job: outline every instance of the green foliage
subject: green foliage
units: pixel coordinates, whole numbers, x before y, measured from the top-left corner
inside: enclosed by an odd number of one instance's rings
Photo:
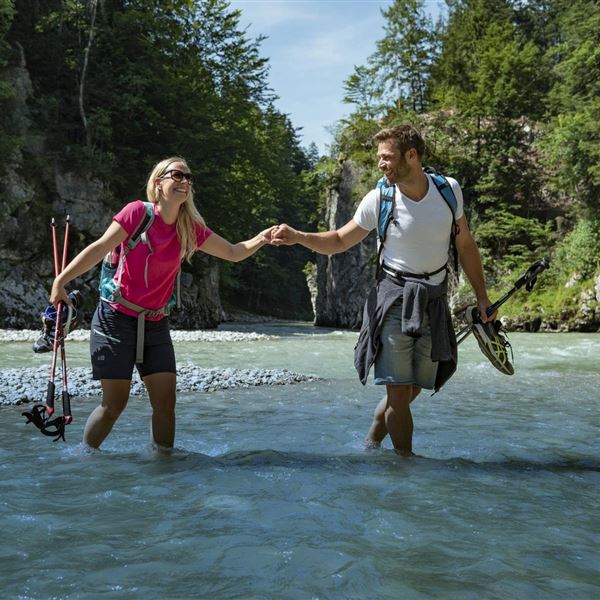
[[[423,0],[396,0],[382,13],[385,19],[384,36],[377,44],[377,51],[369,60],[377,72],[384,99],[388,100],[388,104],[405,107],[416,112],[422,112],[427,106],[428,81],[432,64],[435,58],[435,41],[432,22],[425,12]]]
[[[600,209],[600,90],[600,12],[595,0],[577,0],[573,2],[559,2],[558,22],[560,31],[560,42],[547,51],[554,64],[555,83],[548,99],[553,115],[546,134],[538,145],[544,153],[548,167],[554,171],[553,188],[562,194],[573,196],[579,209]]]
[[[169,155],[183,155],[196,175],[196,201],[209,226],[231,242],[249,238],[273,223],[285,221],[304,227],[314,216],[318,199],[315,183],[305,176],[318,160],[314,148],[307,154],[299,145],[296,133],[288,118],[273,107],[274,96],[267,82],[268,61],[260,53],[261,38],[251,39],[239,24],[240,13],[223,0],[129,0],[125,2],[99,2],[94,20],[88,0],[16,0],[17,13],[8,34],[9,41],[22,44],[34,87],[31,128],[44,133],[47,151],[44,159],[62,163],[65,168],[101,179],[114,196],[114,210],[130,199],[143,196],[147,176],[153,164]],[[284,303],[283,296],[290,289],[305,288],[301,272],[305,259],[297,249],[285,257],[267,249],[239,265],[223,266],[223,295],[232,302],[269,312],[281,306],[306,316],[310,301],[296,292],[297,302]],[[39,182],[42,189],[49,183]]]
[[[589,289],[591,281],[581,281],[568,288],[563,285],[550,285],[548,276],[544,273],[531,293],[523,289],[516,293],[501,309],[501,314],[513,318],[522,318],[526,316],[540,316],[547,320],[561,320],[565,311],[573,314],[577,312],[581,293],[584,289]],[[500,297],[509,287],[508,280],[503,286],[490,290],[490,297],[495,298]]]
[[[14,156],[21,144],[18,133],[15,129],[14,123],[13,106],[15,91],[12,82],[6,79],[6,70],[11,56],[11,50],[6,38],[14,17],[14,2],[10,0],[0,0],[0,72],[5,73],[4,77],[0,80],[0,155],[7,158]]]
[[[507,0],[449,0],[448,21],[436,29],[440,45],[432,49],[433,64],[427,64],[427,102],[411,111],[396,98],[385,97],[383,83],[386,53],[394,39],[386,25],[376,54],[346,82],[347,100],[356,103],[357,111],[337,129],[335,151],[365,167],[365,180],[375,181],[374,156],[368,141],[377,129],[407,121],[419,126],[425,134],[427,146],[426,164],[460,181],[464,197],[466,214],[479,245],[490,282],[501,292],[533,262],[544,256],[552,256],[551,269],[541,277],[536,292],[528,297],[548,295],[544,303],[548,311],[557,308],[549,299],[554,292],[567,303],[576,298],[576,291],[564,291],[564,284],[575,271],[588,278],[599,268],[600,237],[595,216],[600,208],[600,14],[594,1],[534,0],[526,3]],[[568,213],[574,205],[580,220],[571,234],[558,241],[552,226],[555,216]],[[398,15],[410,3],[393,3]],[[401,42],[409,45],[409,34]]]
[[[470,105],[476,111],[477,93],[477,77],[483,54],[487,48],[486,39],[489,31],[494,29],[495,23],[510,27],[511,9],[508,0],[455,0],[448,3],[449,11],[448,22],[441,34],[441,49],[439,58],[432,69],[433,95],[439,105],[452,107]]]
[[[378,177],[371,137],[381,128],[408,121],[424,130],[428,149],[425,163],[460,181],[465,201],[465,210],[494,284],[501,287],[542,254],[553,253],[552,270],[544,276],[540,294],[549,283],[561,287],[574,271],[590,278],[599,267],[600,157],[600,14],[595,0],[448,0],[448,21],[434,24],[426,17],[423,0],[395,0],[384,10],[385,24],[373,55],[344,82],[345,101],[354,105],[354,114],[338,124],[330,158],[319,158],[316,148],[302,149],[291,121],[273,107],[274,95],[267,81],[268,61],[261,54],[261,38],[251,39],[240,26],[240,13],[223,0],[133,0],[98,3],[94,21],[89,0],[0,0],[0,151],[6,156],[21,149],[10,69],[21,46],[35,92],[29,104],[30,134],[44,137],[45,157],[24,156],[40,190],[53,189],[45,166],[53,162],[100,179],[114,195],[114,209],[143,192],[148,171],[157,160],[172,154],[185,155],[196,175],[196,200],[210,227],[232,241],[248,238],[272,223],[283,221],[304,229],[317,228],[331,182],[339,172],[340,161],[350,158],[361,168],[362,179],[355,191],[358,201]],[[310,308],[302,271],[309,255],[302,247],[278,250],[268,249],[237,265],[222,265],[222,283],[224,300],[242,307],[274,313],[304,315]],[[573,231],[557,244],[549,224],[558,215],[570,213],[580,217]]]
[[[590,218],[582,219],[576,223],[574,228],[557,247],[554,258],[555,267],[560,281],[564,282],[576,272],[580,278],[587,279],[600,272],[600,215]]]
[[[354,72],[344,83],[345,94],[344,101],[356,105],[358,116],[371,119],[381,115],[389,106],[421,112],[428,106],[428,84],[432,64],[435,58],[437,48],[433,24],[425,12],[423,0],[395,0],[388,8],[382,11],[385,21],[383,37],[377,42],[377,51],[369,57],[367,66],[356,66]]]
[[[346,103],[355,105],[358,114],[364,115],[368,119],[373,119],[382,111],[382,91],[377,83],[377,76],[376,69],[371,67],[359,65],[355,67],[354,73],[344,82],[344,88],[345,94],[343,100]]]
[[[476,238],[480,247],[485,270],[488,275],[494,275],[496,280],[501,281],[510,280],[517,273],[524,270],[532,263],[548,253],[551,242],[551,232],[537,220],[519,216],[503,210],[495,210],[491,209],[485,212],[483,220],[476,227]]]
[[[548,88],[549,69],[539,47],[532,41],[524,38],[524,32],[519,29],[510,2],[499,0],[474,0],[452,3],[448,25],[443,34],[442,50],[439,59],[433,67],[433,87],[432,94],[440,107],[457,109],[465,116],[486,119],[511,119],[525,116],[535,119],[544,114],[544,95]]]

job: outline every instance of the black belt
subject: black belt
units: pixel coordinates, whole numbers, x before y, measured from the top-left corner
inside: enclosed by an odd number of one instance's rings
[[[416,274],[403,271],[395,269],[385,264],[384,264],[382,268],[384,272],[388,275],[397,279],[413,278],[418,279],[423,279],[428,280],[432,276],[446,270],[447,263],[438,269],[432,272],[428,273]]]

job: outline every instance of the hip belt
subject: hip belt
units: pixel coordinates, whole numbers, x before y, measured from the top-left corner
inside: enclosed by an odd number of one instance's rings
[[[437,274],[447,269],[447,263],[435,271],[417,274],[399,270],[395,269],[384,263],[382,269],[386,274],[394,278],[399,279],[404,279],[408,278],[421,279],[428,280],[432,276]]]
[[[143,363],[144,352],[145,326],[145,322],[146,316],[152,317],[159,316],[168,316],[169,312],[168,305],[157,310],[149,310],[144,308],[129,301],[119,294],[114,301],[119,304],[137,312],[138,312],[137,319],[136,353],[135,363]]]

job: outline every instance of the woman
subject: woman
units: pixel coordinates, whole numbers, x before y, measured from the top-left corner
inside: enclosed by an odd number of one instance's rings
[[[120,287],[124,303],[100,301],[92,320],[90,345],[94,379],[100,379],[103,392],[102,403],[91,414],[85,426],[83,440],[89,447],[98,448],[109,433],[128,401],[134,363],[147,388],[152,408],[151,434],[153,442],[160,448],[172,448],[175,434],[176,364],[168,323],[160,310],[167,305],[182,259],[189,260],[196,250],[233,262],[244,260],[270,241],[272,228],[268,228],[249,240],[232,244],[209,229],[196,209],[193,199],[192,175],[186,161],[179,157],[171,157],[158,163],[151,172],[146,189],[148,200],[153,203],[154,219],[147,232],[149,245],[138,243],[124,258]],[[49,301],[56,306],[61,301],[69,303],[65,285],[98,264],[105,255],[127,240],[140,224],[146,210],[144,202],[138,200],[128,204],[114,217],[111,224],[102,236],[79,253],[54,281]],[[143,324],[143,361],[136,363],[137,324],[139,313],[131,305],[148,310]]]

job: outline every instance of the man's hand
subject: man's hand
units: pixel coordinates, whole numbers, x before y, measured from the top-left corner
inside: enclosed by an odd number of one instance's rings
[[[491,304],[490,300],[486,297],[478,300],[478,305],[480,318],[482,322],[492,322],[492,323],[496,320],[497,312],[496,310],[491,316],[488,316],[486,311]]]
[[[298,231],[289,226],[285,224],[281,224],[273,228],[271,236],[271,244],[276,246],[287,245],[292,245],[298,242]]]

